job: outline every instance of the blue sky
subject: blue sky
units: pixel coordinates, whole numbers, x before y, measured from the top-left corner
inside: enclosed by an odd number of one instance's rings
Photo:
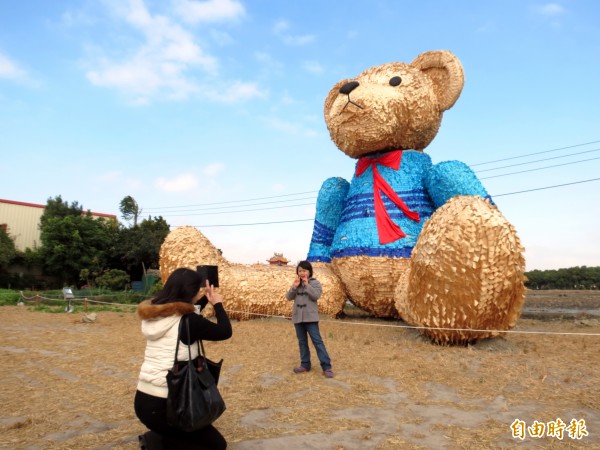
[[[94,211],[119,215],[119,201],[129,194],[137,200],[145,217],[162,215],[171,226],[196,225],[233,263],[263,262],[278,251],[295,263],[308,252],[317,193],[323,181],[332,175],[351,179],[355,162],[333,146],[323,119],[323,101],[335,82],[355,76],[368,67],[392,61],[408,62],[427,50],[446,49],[456,54],[463,64],[466,80],[462,95],[446,114],[437,137],[426,150],[435,163],[455,158],[471,165],[524,242],[528,270],[600,264],[600,179],[600,174],[600,87],[600,7],[595,0],[525,1],[371,1],[103,0],[25,1],[0,3],[0,198],[42,204],[55,195]]]

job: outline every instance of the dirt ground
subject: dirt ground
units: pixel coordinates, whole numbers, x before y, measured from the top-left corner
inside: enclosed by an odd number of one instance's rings
[[[226,342],[206,344],[209,357],[225,359],[220,387],[228,409],[215,424],[235,450],[324,449],[456,449],[531,448],[558,449],[600,448],[600,291],[540,291],[528,293],[523,316],[514,330],[499,337],[466,347],[445,347],[434,345],[401,322],[377,320],[356,312],[341,320],[323,317],[320,326],[337,377],[326,380],[319,369],[297,376],[290,370],[298,364],[298,348],[291,321],[280,318],[266,318],[233,323],[233,337]],[[133,396],[145,345],[133,307],[119,312],[98,312],[95,322],[84,323],[82,310],[71,314],[40,312],[27,305],[0,307],[0,401],[0,449],[137,449],[137,435],[145,431],[133,413]],[[562,439],[547,427],[534,438],[535,425],[565,423]],[[513,436],[513,422],[515,431],[525,430],[524,440]]]

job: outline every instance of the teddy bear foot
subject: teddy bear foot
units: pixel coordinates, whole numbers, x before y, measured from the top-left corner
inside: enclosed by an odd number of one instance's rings
[[[505,219],[496,207],[479,197],[457,196],[450,200],[435,213],[425,225],[413,252],[407,294],[397,298],[396,306],[403,318],[410,324],[421,327],[430,327],[420,331],[437,343],[450,344],[464,344],[499,335],[501,331],[513,328],[519,318],[525,295],[524,278],[525,263],[522,246],[513,226]]]

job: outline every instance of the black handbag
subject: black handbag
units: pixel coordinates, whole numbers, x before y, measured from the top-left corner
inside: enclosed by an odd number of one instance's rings
[[[214,362],[206,357],[202,341],[200,341],[200,345],[202,350],[202,356],[209,370],[215,381],[215,384],[218,384],[219,379],[222,365],[224,360],[222,359],[218,362]]]
[[[200,354],[200,345],[198,344],[199,355],[195,364],[191,357],[191,349],[188,343],[189,360],[185,361],[177,361],[178,350],[182,327],[184,322],[187,331],[188,341],[190,343],[189,319],[183,316],[180,323],[173,367],[168,372],[166,377],[168,389],[167,406],[166,414],[168,424],[185,432],[191,432],[207,426],[220,417],[226,408],[224,401],[218,390],[215,379],[210,369],[211,365],[216,372],[218,378],[223,360],[218,363],[213,362],[209,365],[205,356],[203,346]]]

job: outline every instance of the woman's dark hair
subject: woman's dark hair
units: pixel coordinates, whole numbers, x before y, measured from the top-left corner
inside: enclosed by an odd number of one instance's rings
[[[184,302],[191,303],[199,291],[201,286],[201,277],[196,271],[185,268],[178,268],[169,276],[162,290],[156,293],[152,300],[152,304],[162,304],[176,302]]]
[[[304,260],[299,262],[296,269],[296,273],[298,274],[298,268],[302,268],[309,271],[309,278],[312,278],[313,276],[313,269],[311,263],[308,261]]]

